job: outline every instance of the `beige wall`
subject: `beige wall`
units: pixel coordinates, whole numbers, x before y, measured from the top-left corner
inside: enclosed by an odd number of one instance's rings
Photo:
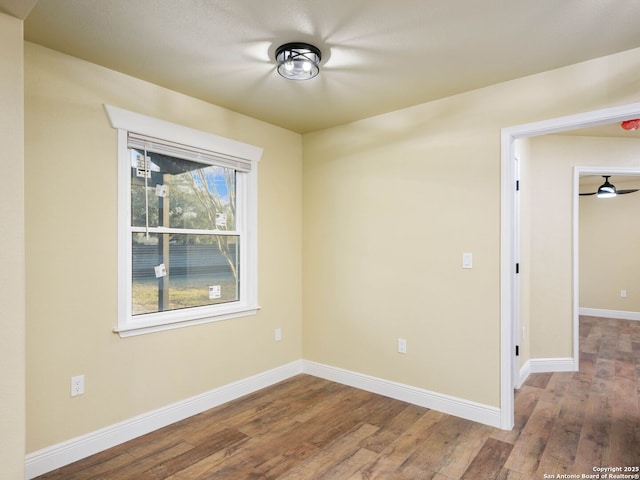
[[[529,264],[522,267],[529,271],[530,285],[530,358],[569,358],[573,356],[572,264],[572,247],[573,165],[563,152],[552,147],[548,151],[542,148],[546,145],[550,146],[554,139],[563,137],[547,136],[530,139],[530,148],[529,177],[525,180],[530,190],[530,204],[529,231],[530,255]],[[573,141],[572,137],[566,137],[567,147]],[[527,224],[527,218],[523,218],[523,223]]]
[[[23,21],[0,13],[0,160],[2,175],[2,187],[0,191],[0,262],[2,266],[0,276],[0,303],[2,310],[0,317],[0,363],[2,370],[0,377],[0,477],[11,480],[24,478],[25,429],[25,334],[24,209],[23,88]]]
[[[634,312],[640,312],[640,193],[619,195],[606,201],[592,197],[581,197],[580,204],[580,306],[586,308]],[[635,141],[635,157],[640,160],[640,141]],[[617,180],[615,186],[619,189],[632,188]],[[627,298],[620,297],[621,289],[627,291]],[[633,188],[638,188],[640,181],[636,179]]]
[[[532,358],[572,357],[572,325],[573,239],[572,235],[573,221],[573,171],[575,166],[618,166],[623,167],[640,166],[637,140],[557,135],[548,135],[531,140],[531,227],[531,328]],[[581,235],[578,242],[588,248],[590,240]],[[579,283],[588,285],[587,277],[581,275]],[[585,203],[595,201],[595,197],[580,202],[581,210]]]
[[[579,209],[580,297],[579,306],[589,308],[629,311],[640,311],[640,293],[638,285],[638,272],[640,268],[640,255],[636,249],[640,239],[640,223],[635,220],[640,210],[640,199],[634,195],[622,195],[612,199],[598,199],[594,196],[580,197]],[[535,192],[542,192],[536,196],[536,220],[539,231],[544,231],[546,251],[555,251],[555,256],[569,258],[572,250],[571,224],[565,220],[572,217],[570,199],[563,195],[562,208],[558,208],[557,197],[543,187],[550,181],[558,182],[559,192],[572,188],[574,166],[613,167],[640,167],[640,141],[634,138],[599,138],[552,135],[531,140],[537,169]],[[556,292],[565,298],[570,287],[556,283],[557,276],[547,274],[553,267],[553,259],[546,268],[547,275],[541,274],[537,280],[538,296],[546,298]],[[563,240],[556,243],[563,248],[552,249],[548,247],[550,233],[549,222],[561,225]],[[537,311],[538,321],[547,323],[546,331],[551,331],[554,324],[561,320],[550,311]],[[629,295],[626,299],[620,297],[620,289],[628,290]],[[603,236],[604,229],[610,229],[615,233],[611,236]],[[616,185],[619,189],[629,188],[617,180]],[[593,188],[602,182],[602,178]]]
[[[516,151],[520,159],[521,174],[520,237],[520,325],[519,338],[521,367],[530,359],[572,357],[573,243],[573,172],[575,166],[624,167],[640,165],[640,142],[633,138],[596,138],[571,135],[569,131],[567,135],[549,135],[516,141]],[[580,197],[579,245],[580,257],[580,307],[633,311],[640,306],[640,293],[632,294],[637,285],[640,256],[636,251],[640,235],[640,223],[632,221],[637,215],[640,200],[628,195],[607,202],[591,197]],[[602,241],[601,229],[604,224],[626,233]],[[605,264],[614,266],[605,277],[600,274]],[[629,297],[623,300],[619,295],[621,288],[629,289]]]
[[[27,452],[34,451],[301,358],[301,234],[302,189],[301,136],[291,132],[27,42],[25,49],[27,292]],[[117,315],[116,200],[117,187],[116,131],[110,127],[102,103],[109,104],[234,139],[264,148],[258,179],[259,301],[262,308],[258,315],[124,339],[113,333]],[[87,391],[84,396],[70,398],[70,377],[84,373]],[[282,328],[283,342],[274,342],[274,328]]]
[[[474,91],[304,136],[304,354],[307,359],[499,407],[500,375],[500,128],[621,104],[640,101],[640,50],[636,50]],[[557,336],[560,344],[547,345],[545,338],[531,336],[531,351],[562,357],[571,351],[570,323],[553,326],[549,334]],[[474,253],[474,269],[461,269],[462,252]],[[408,355],[400,355],[395,351],[398,336],[408,339]],[[569,277],[560,263],[556,274],[564,280]]]
[[[463,94],[324,131],[301,136],[100,67],[27,43],[25,47],[27,286],[27,452],[37,450],[302,357],[319,362],[491,405],[499,406],[500,268],[500,128],[640,100],[640,68],[640,49]],[[264,147],[259,170],[259,263],[261,312],[253,317],[125,339],[111,333],[116,321],[116,137],[102,110],[103,102]],[[542,326],[559,340],[551,346],[541,334],[530,336],[531,356],[564,356],[570,349],[570,325]],[[85,373],[87,394],[69,398],[70,376]],[[474,269],[461,269],[462,252],[474,253]],[[396,354],[398,337],[408,340],[408,355]],[[284,342],[274,343],[272,330],[283,327]],[[561,265],[554,271],[564,283],[565,267]]]

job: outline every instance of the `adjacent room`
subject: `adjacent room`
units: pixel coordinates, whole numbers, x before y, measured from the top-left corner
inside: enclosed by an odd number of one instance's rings
[[[235,0],[0,0],[0,133],[4,186],[0,191],[2,335],[0,339],[0,477],[8,479],[251,479],[529,479],[613,472],[640,475],[640,28],[640,3],[626,0],[399,1],[369,0]]]

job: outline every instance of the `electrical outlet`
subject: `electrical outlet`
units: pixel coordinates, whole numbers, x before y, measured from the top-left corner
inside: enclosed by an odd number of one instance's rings
[[[282,332],[281,328],[276,328],[275,331],[274,337],[276,342],[280,342],[282,339]]]
[[[78,375],[80,376],[75,376],[71,378],[71,395],[72,397],[82,395],[84,394],[84,375]]]
[[[627,291],[625,290],[621,290],[620,295],[621,298],[626,298],[627,296]]]
[[[406,339],[399,338],[398,341],[398,353],[405,354],[407,353],[407,343]]]

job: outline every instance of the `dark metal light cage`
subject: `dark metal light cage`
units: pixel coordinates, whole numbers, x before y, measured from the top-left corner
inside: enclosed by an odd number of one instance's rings
[[[276,61],[278,64],[277,69],[279,74],[285,78],[296,80],[303,80],[315,77],[319,72],[319,64],[321,60],[321,51],[316,47],[307,43],[295,42],[285,44],[279,47],[276,51]]]

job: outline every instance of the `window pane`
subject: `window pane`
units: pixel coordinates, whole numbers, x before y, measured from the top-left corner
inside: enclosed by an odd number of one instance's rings
[[[135,315],[231,302],[239,300],[238,270],[239,266],[239,237],[232,235],[151,234],[136,233],[132,235],[132,314]]]
[[[147,151],[148,160],[145,171],[144,152],[131,148],[131,190],[132,226],[145,227],[147,223],[151,227],[163,226],[173,228],[235,230],[236,180],[236,173],[233,169],[194,162]]]

